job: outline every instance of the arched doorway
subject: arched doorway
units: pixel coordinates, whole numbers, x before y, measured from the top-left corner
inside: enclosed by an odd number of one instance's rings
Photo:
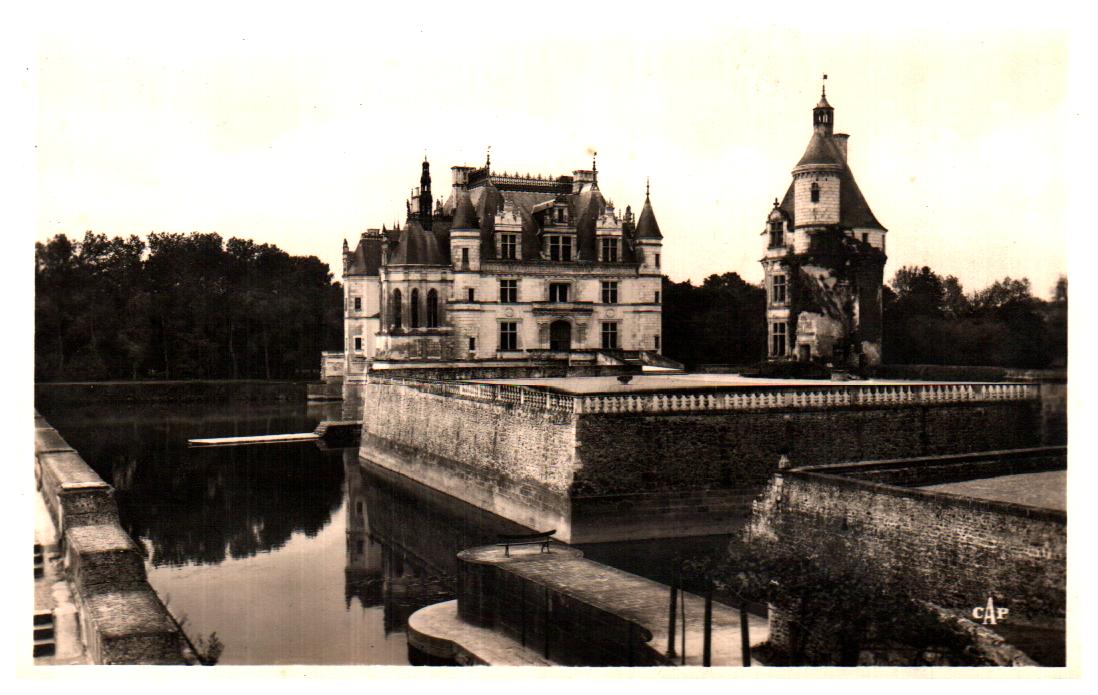
[[[550,323],[550,351],[569,351],[571,348],[571,324],[565,320],[558,320]]]

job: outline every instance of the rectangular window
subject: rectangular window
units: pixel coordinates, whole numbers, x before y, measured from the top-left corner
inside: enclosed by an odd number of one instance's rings
[[[549,238],[549,243],[550,259],[554,261],[571,261],[572,251],[572,240],[570,236],[556,235],[551,235]]]
[[[781,221],[773,221],[770,226],[770,248],[780,247],[784,245],[784,233],[783,226]]]
[[[655,335],[657,336],[654,336],[654,349],[658,352],[661,348],[661,338],[659,335]]]
[[[786,323],[775,322],[771,324],[771,356],[776,357],[784,356],[786,353]]]
[[[513,303],[517,302],[517,280],[512,279],[510,280],[500,280],[499,285],[499,301],[502,303]]]
[[[476,337],[468,337],[468,352],[475,352],[476,348]]]
[[[616,304],[618,301],[618,281],[601,281],[601,299],[602,303],[611,304]]]
[[[499,334],[499,351],[511,351],[517,349],[517,342],[518,326],[517,322],[511,321],[505,321],[500,323]]]
[[[654,294],[654,303],[659,304],[661,301],[661,292],[657,289]]]
[[[514,260],[518,257],[518,234],[501,234],[501,259]]]
[[[772,304],[785,304],[787,301],[787,287],[785,275],[774,275],[772,278]]]
[[[661,254],[657,253],[655,255],[655,266],[658,268],[662,267],[661,266]]]
[[[569,302],[569,285],[566,283],[550,283],[549,288],[549,302]]]
[[[362,351],[362,339],[359,335],[354,338],[354,349],[357,353]]]
[[[618,349],[618,324],[615,322],[603,322],[601,325],[601,343],[603,349]]]
[[[861,235],[861,239],[863,243],[869,243],[869,233],[864,231]]]
[[[463,269],[468,269],[470,264],[469,248],[461,248],[461,264]]]
[[[467,289],[467,301],[471,303],[475,301],[475,289],[471,287]]]
[[[618,240],[615,238],[604,238],[600,239],[600,257],[603,262],[618,262]]]
[[[362,308],[362,304],[361,297],[355,296],[357,297],[353,297],[353,303],[354,311],[359,312]]]

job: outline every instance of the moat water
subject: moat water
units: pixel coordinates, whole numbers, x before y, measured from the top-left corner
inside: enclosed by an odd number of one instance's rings
[[[145,551],[149,580],[194,640],[216,634],[224,646],[221,664],[408,664],[405,626],[409,615],[423,606],[453,598],[457,551],[495,541],[496,535],[526,529],[358,460],[357,449],[324,450],[312,442],[213,448],[188,448],[189,438],[301,432],[311,431],[320,420],[341,418],[340,404],[236,404],[38,405],[41,413],[116,492],[123,526]],[[729,535],[697,538],[579,546],[590,558],[665,582],[676,559],[718,555],[728,546]]]

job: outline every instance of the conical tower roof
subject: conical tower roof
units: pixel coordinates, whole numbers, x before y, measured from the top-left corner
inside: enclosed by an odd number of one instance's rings
[[[477,229],[479,225],[469,192],[463,189],[459,197],[450,229]]]
[[[636,230],[636,238],[641,239],[656,239],[658,240],[663,238],[651,204],[649,192],[646,189],[646,199],[638,220]]]

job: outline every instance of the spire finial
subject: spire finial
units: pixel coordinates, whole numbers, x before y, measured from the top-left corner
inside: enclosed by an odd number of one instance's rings
[[[774,208],[778,208],[780,205],[779,201],[776,197],[774,200],[773,206],[774,204]]]
[[[821,95],[822,97],[826,97],[826,81],[828,77],[826,73],[822,75],[823,82],[822,87],[822,91]]]
[[[490,161],[491,145],[488,145],[487,149],[486,160],[485,168],[490,170]]]
[[[648,199],[650,195],[650,177],[646,177],[646,199]]]

